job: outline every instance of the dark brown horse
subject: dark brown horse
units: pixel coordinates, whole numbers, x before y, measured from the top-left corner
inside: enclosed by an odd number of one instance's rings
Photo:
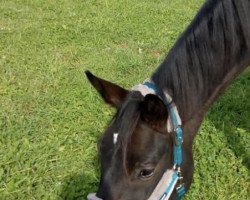
[[[208,0],[201,9],[193,21],[177,41],[163,62],[151,77],[151,83],[155,86],[154,92],[146,92],[146,96],[140,89],[131,91],[97,77],[86,71],[88,79],[101,95],[106,102],[117,108],[117,112],[100,140],[101,178],[99,188],[95,197],[89,197],[89,199],[118,200],[145,200],[149,198],[166,171],[173,168],[173,161],[175,140],[173,126],[171,129],[171,122],[169,106],[176,105],[177,113],[181,120],[183,132],[182,156],[183,161],[180,165],[185,189],[188,190],[192,181],[194,166],[193,161],[192,146],[194,138],[208,109],[219,95],[237,75],[241,73],[250,63],[250,0]],[[174,189],[169,199],[177,199],[177,193]],[[165,100],[166,94],[171,97],[172,103]]]

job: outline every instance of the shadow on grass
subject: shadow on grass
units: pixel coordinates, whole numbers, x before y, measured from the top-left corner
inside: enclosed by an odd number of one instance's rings
[[[88,198],[86,198],[89,193],[97,191],[98,186],[99,182],[99,176],[98,178],[99,172],[99,163],[97,155],[93,155],[92,162],[88,164],[88,169],[84,170],[80,170],[78,173],[72,174],[66,177],[63,181],[59,191],[57,200],[85,200]]]
[[[244,137],[248,134],[249,136],[249,129],[244,129],[244,127],[237,126],[233,125],[231,121],[224,120],[224,124],[219,124],[217,121],[215,122],[214,123],[217,129],[221,130],[224,134],[228,144],[229,148],[232,149],[232,150],[238,159],[242,159],[242,164],[246,166],[247,167],[249,176],[250,176],[250,153],[249,142],[250,140],[248,138],[250,137]]]
[[[227,93],[223,94],[210,110],[207,117],[215,125],[216,129],[223,132],[227,141],[229,147],[234,153],[238,159],[242,159],[242,163],[247,167],[249,176],[250,176],[250,143],[249,145],[250,137],[250,99],[250,70],[248,70],[240,76],[226,92]]]
[[[58,200],[86,200],[86,197],[91,191],[94,192],[98,189],[97,188],[98,181],[93,175],[87,174],[83,173],[85,174],[78,174],[68,177],[65,179],[61,188],[62,188],[58,197]]]

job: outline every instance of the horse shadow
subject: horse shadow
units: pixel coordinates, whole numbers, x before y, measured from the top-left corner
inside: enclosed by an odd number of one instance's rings
[[[216,129],[222,132],[227,142],[228,146],[234,153],[237,158],[242,160],[242,164],[247,168],[249,176],[250,176],[250,143],[249,145],[250,137],[250,101],[250,70],[247,71],[237,78],[234,82],[226,91],[215,103],[210,110],[207,116],[207,119],[212,122]]]
[[[95,191],[97,190],[98,182],[97,178],[90,174],[86,173],[81,173],[83,174],[77,174],[66,177],[63,183],[59,194],[57,199],[60,200],[86,200],[86,198],[89,192],[91,191]]]
[[[97,191],[98,186],[99,182],[99,161],[97,155],[94,155],[93,159],[91,163],[94,166],[89,170],[84,171],[82,170],[77,173],[68,175],[69,176],[65,177],[57,193],[57,200],[86,200],[87,195],[92,191],[93,192]]]

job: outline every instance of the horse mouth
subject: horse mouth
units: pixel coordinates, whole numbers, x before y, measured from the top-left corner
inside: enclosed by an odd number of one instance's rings
[[[97,193],[90,193],[89,195],[88,193],[87,200],[102,200],[102,199],[97,197],[96,194]]]

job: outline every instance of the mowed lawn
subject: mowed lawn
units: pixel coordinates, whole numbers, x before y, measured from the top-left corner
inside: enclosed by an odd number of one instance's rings
[[[128,88],[143,81],[155,70],[180,34],[190,22],[204,0],[146,0],[142,1],[134,0],[42,0],[0,0],[0,200],[23,199],[21,200],[38,199],[85,199],[88,192],[97,190],[99,177],[99,163],[97,153],[97,142],[115,110],[104,104],[96,92],[87,81],[84,72],[87,68],[98,75]],[[208,114],[198,135],[194,146],[195,168],[194,182],[186,198],[188,200],[230,200],[249,200],[250,148],[250,72],[249,68],[239,77],[235,81],[213,106]]]

